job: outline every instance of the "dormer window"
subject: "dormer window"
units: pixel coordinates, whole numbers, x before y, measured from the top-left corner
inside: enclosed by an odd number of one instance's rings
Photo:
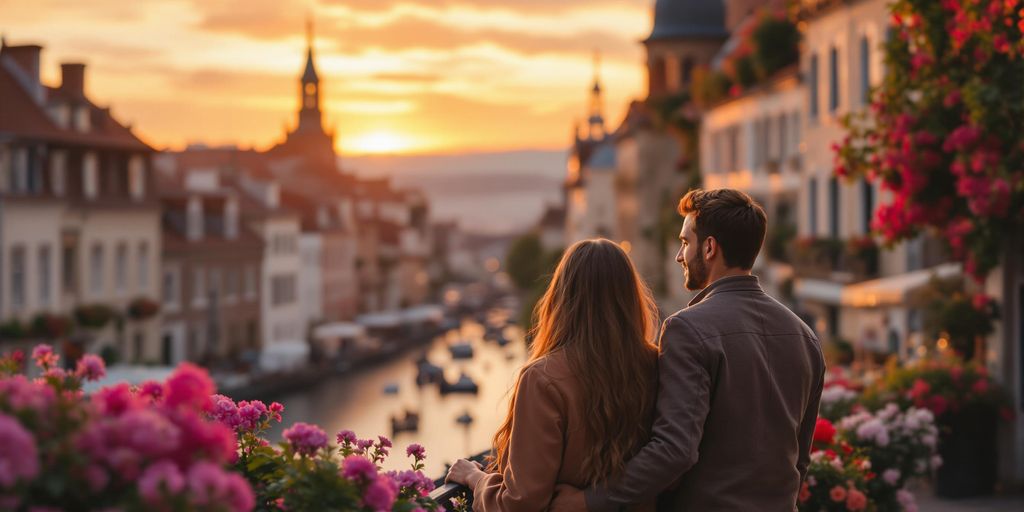
[[[89,132],[91,128],[90,112],[88,106],[82,106],[75,108],[74,123],[74,129],[79,132]]]

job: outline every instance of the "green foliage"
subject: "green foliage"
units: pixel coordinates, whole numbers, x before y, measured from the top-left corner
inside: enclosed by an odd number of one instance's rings
[[[0,340],[12,340],[21,339],[27,336],[28,332],[22,322],[18,320],[11,320],[0,324]]]
[[[911,296],[911,304],[923,309],[923,321],[926,334],[932,339],[947,336],[955,351],[968,358],[972,355],[975,338],[990,335],[994,329],[993,322],[998,316],[994,303],[974,304],[974,299],[966,294],[962,278],[944,279],[933,278],[925,288]]]
[[[536,304],[543,295],[548,285],[552,274],[562,256],[561,250],[547,252],[543,248],[537,234],[529,233],[517,239],[511,244],[506,259],[506,268],[512,280],[523,296],[522,306],[519,315],[519,323],[528,330],[532,327],[532,314]]]
[[[754,44],[754,61],[758,77],[762,80],[770,77],[778,71],[799,61],[799,50],[800,34],[795,24],[788,19],[765,16],[754,30],[752,37]]]

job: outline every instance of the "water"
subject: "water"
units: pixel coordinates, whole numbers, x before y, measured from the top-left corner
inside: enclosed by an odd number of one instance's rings
[[[518,370],[525,360],[526,351],[521,330],[515,326],[507,327],[505,333],[510,342],[505,348],[483,340],[484,326],[468,319],[458,328],[436,339],[426,348],[430,361],[444,369],[446,379],[453,383],[463,371],[475,380],[479,387],[478,395],[452,394],[442,397],[436,384],[418,388],[415,383],[416,369],[415,361],[423,350],[413,350],[389,362],[344,376],[329,379],[312,388],[277,398],[285,406],[284,421],[268,434],[272,442],[280,441],[282,430],[295,422],[313,423],[323,427],[333,441],[336,432],[343,429],[352,430],[361,438],[391,435],[390,416],[402,416],[406,408],[420,411],[419,431],[401,433],[394,437],[392,455],[384,464],[384,469],[407,469],[411,460],[405,456],[405,447],[412,443],[421,443],[427,450],[425,474],[432,477],[442,476],[446,464],[462,457],[490,449],[494,432],[505,418],[510,390]],[[467,340],[474,348],[474,359],[453,361],[447,344]],[[469,427],[456,423],[456,419],[466,411],[475,419]],[[382,390],[389,384],[399,384],[398,394],[388,395]]]

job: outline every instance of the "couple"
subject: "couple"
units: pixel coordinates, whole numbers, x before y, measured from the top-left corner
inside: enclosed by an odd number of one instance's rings
[[[688,290],[701,290],[687,307],[665,320],[658,345],[653,344],[658,313],[647,289],[624,252],[612,242],[594,239],[577,243],[566,252],[536,310],[537,328],[529,360],[519,376],[506,420],[495,436],[495,459],[486,471],[466,460],[457,461],[446,478],[472,488],[475,511],[612,510],[792,511],[807,467],[823,382],[824,362],[817,337],[795,314],[763,292],[750,270],[764,240],[767,220],[763,209],[742,191],[724,189],[711,191],[693,190],[680,200],[678,211],[684,218],[676,261],[682,265]]]

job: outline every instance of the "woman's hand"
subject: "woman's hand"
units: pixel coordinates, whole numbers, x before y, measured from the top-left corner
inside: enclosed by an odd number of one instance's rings
[[[475,491],[476,486],[479,481],[485,474],[480,464],[464,459],[458,459],[449,470],[445,480],[447,482],[452,482],[465,485]]]

